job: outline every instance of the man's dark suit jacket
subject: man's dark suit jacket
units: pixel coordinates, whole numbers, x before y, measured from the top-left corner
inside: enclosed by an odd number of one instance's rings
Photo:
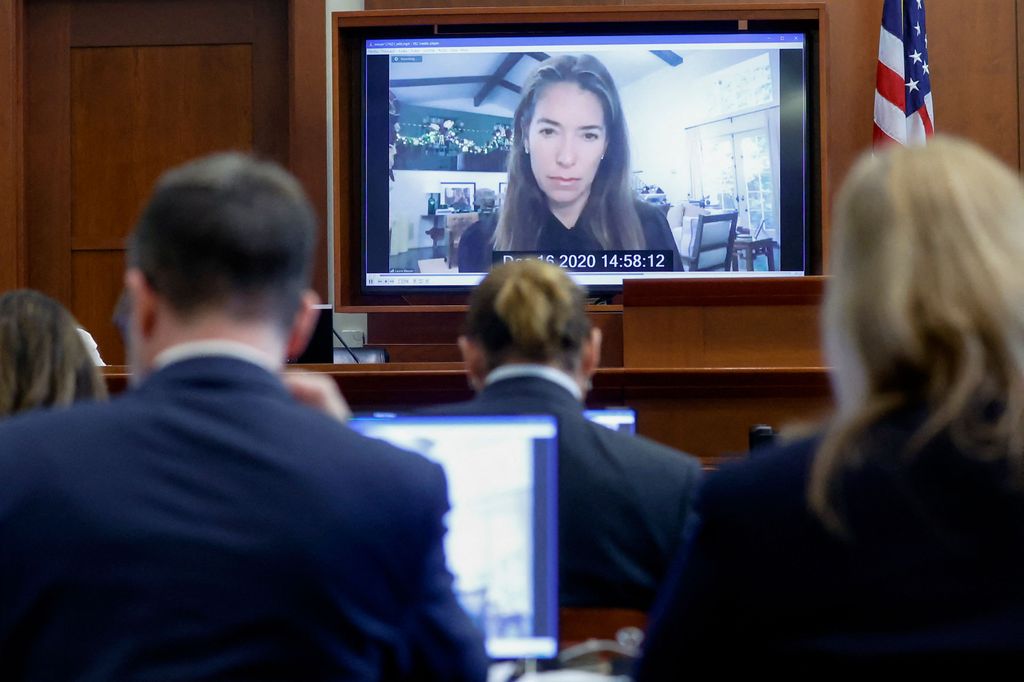
[[[0,427],[0,679],[110,680],[145,679],[484,679],[486,662],[480,639],[453,595],[441,545],[448,493],[442,469],[425,459],[353,433],[338,422],[295,403],[277,377],[249,362],[221,357],[184,360],[156,372],[140,386],[108,404],[94,404],[11,419]]]
[[[808,509],[806,488],[818,441],[809,440],[770,451],[709,476],[697,503],[698,526],[675,566],[652,616],[638,680],[676,679],[681,671],[704,667],[760,666],[762,671],[784,662],[787,670],[823,667],[829,677],[856,669],[858,663],[872,668],[899,663],[913,664],[918,672],[961,662],[989,664],[997,658],[1024,654],[1024,495],[1012,485],[1007,469],[964,454],[945,435],[932,443],[908,465],[901,453],[924,415],[910,409],[873,429],[863,453],[865,464],[842,477],[847,540],[827,530]]]
[[[519,377],[505,379],[488,385],[474,400],[462,404],[437,406],[429,412],[448,414],[554,414],[559,425],[559,490],[560,606],[648,609],[678,545],[701,471],[698,460],[647,439],[617,432],[586,420],[582,405],[564,388],[543,378]]]

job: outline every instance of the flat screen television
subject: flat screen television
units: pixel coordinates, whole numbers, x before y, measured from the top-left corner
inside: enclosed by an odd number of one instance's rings
[[[817,22],[808,20],[710,21],[636,21],[594,21],[417,27],[385,26],[348,35],[354,57],[348,73],[350,106],[351,155],[358,161],[348,198],[353,205],[349,247],[361,295],[467,292],[495,262],[538,257],[565,267],[580,284],[599,294],[620,292],[624,278],[815,274],[820,204],[819,133],[817,123]]]

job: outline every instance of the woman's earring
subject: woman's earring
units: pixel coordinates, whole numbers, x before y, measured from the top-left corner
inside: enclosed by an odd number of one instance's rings
[[[529,149],[528,147],[524,145],[524,150],[525,154],[529,155]]]

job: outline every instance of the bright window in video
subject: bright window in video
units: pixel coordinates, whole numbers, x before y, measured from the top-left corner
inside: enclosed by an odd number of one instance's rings
[[[366,42],[366,110],[365,284],[371,289],[472,286],[494,264],[513,259],[540,258],[569,269],[580,284],[596,287],[621,285],[623,278],[731,274],[793,275],[805,273],[808,191],[806,66],[803,34],[737,34],[713,35],[373,39]]]

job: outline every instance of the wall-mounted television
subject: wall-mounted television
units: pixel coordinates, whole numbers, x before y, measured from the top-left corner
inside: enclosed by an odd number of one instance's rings
[[[345,287],[354,297],[468,292],[495,262],[536,257],[565,267],[580,284],[599,294],[619,292],[626,278],[788,276],[820,273],[820,134],[818,116],[818,20],[778,14],[780,18],[722,19],[729,12],[671,13],[671,19],[654,21],[656,13],[633,9],[621,16],[602,10],[531,15],[528,22],[411,25],[366,21],[354,27],[338,24],[348,64],[337,102],[348,118],[334,129],[348,147],[335,173],[349,183],[342,193],[350,208],[336,234],[351,278]]]

